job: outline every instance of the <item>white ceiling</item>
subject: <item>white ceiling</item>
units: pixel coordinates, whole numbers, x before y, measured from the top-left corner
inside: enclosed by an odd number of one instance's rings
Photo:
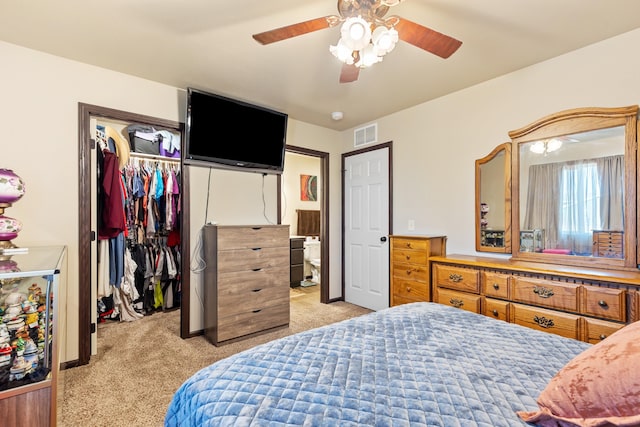
[[[339,27],[325,29],[264,46],[253,40],[251,35],[278,27],[337,13],[335,0],[75,0],[0,0],[0,40],[181,88],[193,87],[247,101],[287,113],[291,118],[329,128],[344,130],[530,65],[640,27],[640,0],[407,0],[391,9],[387,15],[397,15],[463,41],[459,50],[446,60],[401,41],[383,62],[361,71],[357,82],[342,84],[338,81],[341,65],[330,53],[328,47],[339,39]],[[342,121],[331,120],[331,111],[345,112]]]

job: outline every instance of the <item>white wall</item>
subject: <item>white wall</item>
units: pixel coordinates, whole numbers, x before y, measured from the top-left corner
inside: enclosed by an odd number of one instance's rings
[[[484,157],[498,144],[509,141],[508,132],[522,127],[548,114],[566,109],[591,106],[614,107],[640,104],[640,85],[637,71],[640,67],[640,55],[633,53],[640,44],[640,29],[617,37],[420,105],[377,120],[380,142],[393,141],[393,232],[397,234],[444,234],[448,236],[447,252],[475,254],[474,227],[475,159]],[[343,151],[353,150],[353,129],[343,133]],[[407,226],[410,219],[415,219],[415,231],[408,231]]]

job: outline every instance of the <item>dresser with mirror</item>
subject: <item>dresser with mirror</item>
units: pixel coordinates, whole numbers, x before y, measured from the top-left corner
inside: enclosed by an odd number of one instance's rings
[[[626,324],[640,319],[640,286],[637,182],[639,178],[637,144],[638,106],[615,108],[577,108],[548,115],[526,126],[509,132],[510,142],[499,145],[485,157],[476,161],[476,252],[493,252],[512,256],[475,256],[451,254],[432,258],[432,284],[434,301],[580,340],[598,342]]]

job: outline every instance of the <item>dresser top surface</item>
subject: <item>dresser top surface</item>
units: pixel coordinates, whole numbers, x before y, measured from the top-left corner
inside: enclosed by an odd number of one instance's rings
[[[469,265],[480,267],[489,268],[519,271],[568,277],[577,277],[590,280],[606,282],[623,283],[623,284],[640,286],[640,270],[618,270],[573,266],[557,264],[550,264],[521,261],[516,261],[509,258],[487,257],[458,254],[449,254],[445,256],[435,256],[430,258],[430,262],[444,262],[452,264]]]

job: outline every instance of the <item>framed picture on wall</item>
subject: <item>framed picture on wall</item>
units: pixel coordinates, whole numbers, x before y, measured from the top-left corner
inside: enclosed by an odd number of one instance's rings
[[[317,201],[317,176],[311,175],[300,175],[300,201]]]

